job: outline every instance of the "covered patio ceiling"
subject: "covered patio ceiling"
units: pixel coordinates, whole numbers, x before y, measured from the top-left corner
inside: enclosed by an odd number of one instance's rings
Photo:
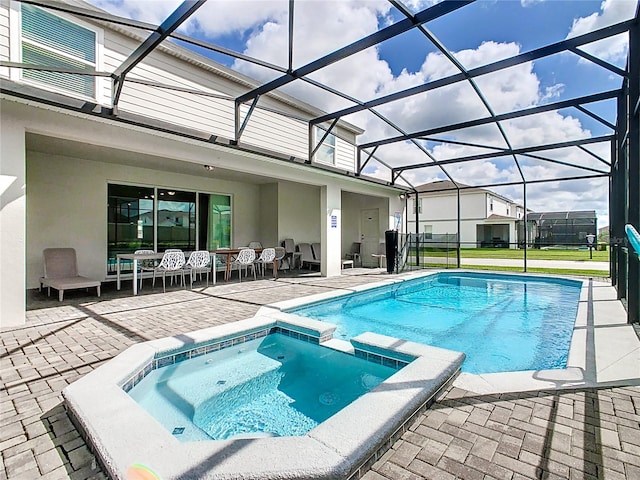
[[[319,127],[328,135],[340,120],[367,128],[357,144],[358,161],[356,175],[414,191],[416,186],[428,181],[449,180],[456,188],[524,185],[552,181],[609,177],[614,160],[611,153],[614,140],[626,134],[618,126],[619,108],[640,62],[637,36],[639,10],[635,1],[626,19],[564,38],[545,35],[544,25],[529,25],[530,18],[519,18],[527,41],[482,58],[468,58],[468,49],[478,45],[461,45],[450,23],[460,28],[498,31],[506,25],[475,25],[473,21],[487,8],[487,2],[468,0],[445,0],[420,10],[407,3],[390,0],[385,22],[379,22],[379,30],[309,59],[295,56],[299,29],[308,28],[308,20],[301,21],[300,10],[308,10],[307,2],[288,1],[288,42],[277,64],[180,32],[185,22],[196,20],[202,26],[211,19],[213,0],[184,0],[159,26],[99,10],[49,1],[20,0],[27,3],[69,13],[136,32],[141,40],[137,49],[112,72],[94,72],[113,81],[113,107],[99,114],[118,119],[120,93],[127,82],[146,83],[134,76],[136,66],[155,49],[170,43],[188,48],[215,59],[233,59],[234,66],[243,65],[263,79],[235,98],[235,138],[229,139],[230,146],[240,145],[244,128],[256,109],[267,108],[260,99],[279,92],[317,101],[312,105],[325,113],[306,119],[310,128]],[[333,79],[337,75],[347,75],[354,59],[382,49],[392,49],[395,41],[410,39],[412,48],[438,58],[440,68],[423,77],[407,66],[390,87],[370,97],[358,96],[359,87],[340,88]],[[577,73],[561,77],[555,85],[547,85],[548,95],[524,103],[504,101],[540,64],[557,61],[574,63]],[[626,61],[615,63],[600,55],[606,42],[631,43]],[[560,140],[529,134],[544,123],[555,123],[564,130]],[[581,65],[597,65],[596,81],[586,81]],[[500,171],[489,183],[480,172],[489,165]],[[63,71],[54,67],[3,63],[7,66],[55,71]],[[407,115],[406,104],[419,103],[421,115]],[[309,159],[325,138],[309,144]],[[153,83],[154,88],[176,90],[176,86]],[[638,110],[637,91],[630,107]],[[248,114],[241,115],[241,105],[249,105]],[[475,182],[468,177],[475,171],[479,172]],[[450,114],[441,115],[444,104]],[[316,28],[322,28],[322,20],[318,19]],[[344,19],[345,28],[349,28],[349,19]]]

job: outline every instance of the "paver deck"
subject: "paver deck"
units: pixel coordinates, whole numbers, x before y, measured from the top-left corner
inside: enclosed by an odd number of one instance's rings
[[[171,288],[166,294],[146,288],[140,296],[132,297],[126,286],[119,292],[107,285],[100,299],[81,291],[69,293],[62,304],[42,293],[28,292],[28,325],[1,331],[0,448],[2,463],[0,479],[98,479],[106,477],[65,411],[60,393],[64,387],[136,342],[159,338],[250,317],[264,304],[380,280],[385,275],[379,270],[351,269],[338,278],[301,277],[285,276],[277,280],[259,280],[191,290]],[[525,478],[576,479],[640,479],[640,385],[574,390],[482,395],[452,387],[420,418],[363,477],[368,480],[399,479],[521,479]]]

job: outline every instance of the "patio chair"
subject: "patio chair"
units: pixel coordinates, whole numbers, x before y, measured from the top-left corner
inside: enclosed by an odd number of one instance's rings
[[[320,260],[316,260],[313,255],[311,244],[307,243],[300,243],[297,247],[301,255],[301,261],[303,268],[306,264],[311,270],[311,266],[314,265],[320,266]]]
[[[169,248],[164,251],[166,252],[184,252],[180,249],[176,248]],[[170,275],[171,283],[172,286],[175,274],[171,274],[173,275]]]
[[[257,249],[261,249],[263,248],[261,242],[257,241],[252,241],[248,243],[248,248]]]
[[[143,260],[139,260],[138,263],[139,288],[141,290],[143,286],[143,272],[153,272],[156,266],[156,260],[152,259],[145,259]],[[134,251],[134,254],[155,254],[156,252],[150,249],[140,249]]]
[[[272,264],[276,256],[275,248],[266,248],[262,250],[259,258],[256,259],[254,263],[260,269],[262,273],[263,279],[265,275],[265,269],[267,264]]]
[[[63,300],[65,290],[84,288],[96,287],[97,291],[97,296],[100,297],[101,291],[101,282],[98,280],[93,280],[78,274],[76,252],[74,248],[48,248],[43,250],[44,264],[44,276],[40,278],[40,290],[45,285],[48,289],[48,295],[50,296],[51,288],[57,289],[59,293],[59,301]]]
[[[189,272],[190,280],[190,288],[193,289],[193,283],[194,275],[199,274],[201,279],[204,272],[206,279],[206,285],[208,288],[208,282],[211,260],[211,254],[206,250],[192,251],[184,267],[184,272]]]
[[[284,247],[275,247],[275,256],[277,268],[278,270],[282,268],[283,268],[284,259],[286,256],[286,251]]]
[[[377,259],[378,261],[378,268],[383,268],[386,264],[386,244],[385,242],[381,242],[380,244],[379,242],[378,252],[375,254],[371,254],[372,257]]]
[[[353,263],[356,264],[361,263],[361,256],[360,258],[361,250],[361,243],[359,242],[353,242],[351,248],[350,252],[346,253],[345,255],[345,259],[349,260],[353,260]]]
[[[294,253],[296,252],[295,244],[294,240],[290,238],[286,238],[282,243],[282,247],[284,247],[285,251],[285,256],[282,262],[287,261],[288,265],[288,269],[291,271],[294,257]]]
[[[167,272],[171,275],[178,274],[182,274],[182,284],[185,285],[183,267],[185,264],[185,257],[183,251],[165,251],[161,260],[158,266],[154,268],[152,288],[155,287],[156,274],[162,274],[163,284],[163,292],[166,292],[166,284],[165,279]]]
[[[244,266],[248,269],[249,265],[253,269],[254,281],[256,278],[256,274],[254,262],[256,257],[255,250],[247,248],[243,248],[232,262],[232,266],[237,264],[239,275],[239,280],[241,283],[242,273],[242,267]],[[231,270],[230,277],[233,275]]]

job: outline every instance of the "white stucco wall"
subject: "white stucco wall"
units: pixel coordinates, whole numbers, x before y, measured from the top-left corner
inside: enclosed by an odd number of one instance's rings
[[[292,237],[296,243],[312,243],[321,241],[320,188],[316,186],[287,182],[280,182],[278,193],[278,230],[279,240]]]
[[[25,297],[25,225],[26,205],[25,186],[26,182],[25,159],[25,127],[19,120],[11,118],[3,118],[1,122],[0,135],[0,326],[5,326],[19,324],[24,322]]]
[[[264,247],[271,247],[280,246],[278,235],[278,218],[279,214],[277,206],[278,204],[278,185],[276,182],[265,184],[259,186],[260,197],[259,202],[259,231],[258,236],[255,240],[260,241]]]

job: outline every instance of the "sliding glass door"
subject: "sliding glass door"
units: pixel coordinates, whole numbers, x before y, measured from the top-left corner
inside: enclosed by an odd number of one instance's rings
[[[169,248],[177,248],[187,252],[199,249],[215,250],[219,247],[231,247],[232,216],[231,195],[203,193],[176,190],[165,188],[108,184],[108,206],[107,273],[116,274],[116,254],[131,253],[139,249],[150,249],[161,253]],[[121,267],[122,272],[131,272],[131,263],[126,264],[122,262]]]
[[[130,253],[138,249],[154,249],[154,243],[154,192],[154,188],[123,185],[108,185],[108,207],[107,220],[108,224],[107,259],[108,273],[115,273],[116,255],[122,253]]]
[[[164,251],[169,248],[175,248],[187,251],[191,251],[196,249],[196,192],[177,191],[165,189],[158,189],[157,216],[157,251]]]
[[[207,194],[199,194],[200,220],[200,246],[209,250],[214,250],[218,248],[227,248],[231,247],[231,197],[227,195]]]

